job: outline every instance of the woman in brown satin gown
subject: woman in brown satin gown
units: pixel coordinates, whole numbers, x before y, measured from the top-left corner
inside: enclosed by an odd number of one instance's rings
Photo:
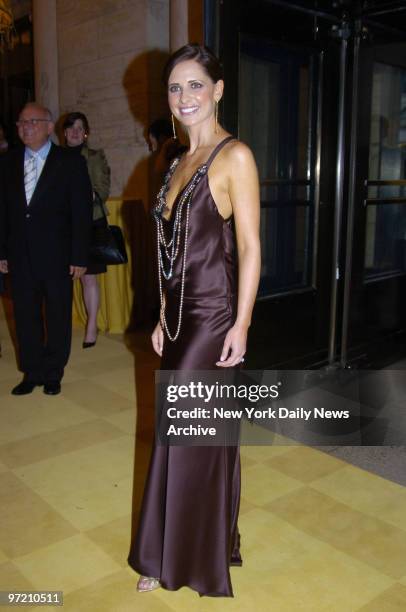
[[[258,285],[260,266],[259,222],[259,192],[256,165],[249,149],[226,132],[217,122],[217,108],[224,86],[219,62],[207,48],[196,45],[185,45],[170,58],[165,71],[169,105],[173,115],[185,128],[189,137],[189,150],[173,162],[157,200],[156,215],[160,245],[159,264],[162,303],[160,320],[152,335],[153,348],[162,357],[161,370],[208,370],[238,367],[245,355],[247,334]],[[139,528],[130,550],[129,563],[140,575],[138,591],[149,591],[161,586],[170,591],[187,585],[201,595],[233,596],[229,565],[241,565],[237,524],[240,495],[240,463],[238,446],[154,446],[142,506]],[[170,246],[171,237],[178,246],[177,253]]]

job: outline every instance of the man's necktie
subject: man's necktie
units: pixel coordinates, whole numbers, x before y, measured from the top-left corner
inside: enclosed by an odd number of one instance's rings
[[[27,204],[29,204],[36,186],[37,178],[37,161],[35,156],[30,156],[24,163],[24,182],[26,197]]]

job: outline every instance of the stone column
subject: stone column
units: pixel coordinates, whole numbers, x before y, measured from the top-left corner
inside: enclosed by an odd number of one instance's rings
[[[59,91],[58,68],[57,26],[56,17],[56,0],[33,0],[33,22],[34,56],[35,94],[36,101],[50,109],[55,120],[59,117]]]
[[[172,53],[182,46],[189,42],[188,21],[188,0],[170,0],[170,49]]]

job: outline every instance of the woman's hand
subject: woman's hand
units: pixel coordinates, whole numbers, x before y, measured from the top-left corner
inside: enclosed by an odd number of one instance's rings
[[[162,356],[163,347],[164,339],[164,335],[160,322],[158,322],[152,334],[151,338],[153,347],[156,353],[160,356]]]
[[[87,268],[85,267],[70,265],[70,269],[69,272],[72,277],[73,280],[76,280],[82,277],[85,273]]]
[[[225,339],[220,359],[216,364],[218,367],[232,367],[239,364],[243,361],[243,357],[246,351],[247,333],[247,329],[246,327],[235,324],[228,332]]]

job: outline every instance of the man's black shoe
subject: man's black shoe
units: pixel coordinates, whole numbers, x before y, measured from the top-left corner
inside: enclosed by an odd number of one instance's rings
[[[11,392],[14,395],[24,395],[32,393],[32,392],[37,385],[38,383],[26,380],[23,380],[23,381],[13,388]]]
[[[61,385],[59,381],[50,381],[52,382],[47,382],[44,384],[44,388],[43,390],[45,394],[50,395],[56,395],[60,393],[61,391]]]

